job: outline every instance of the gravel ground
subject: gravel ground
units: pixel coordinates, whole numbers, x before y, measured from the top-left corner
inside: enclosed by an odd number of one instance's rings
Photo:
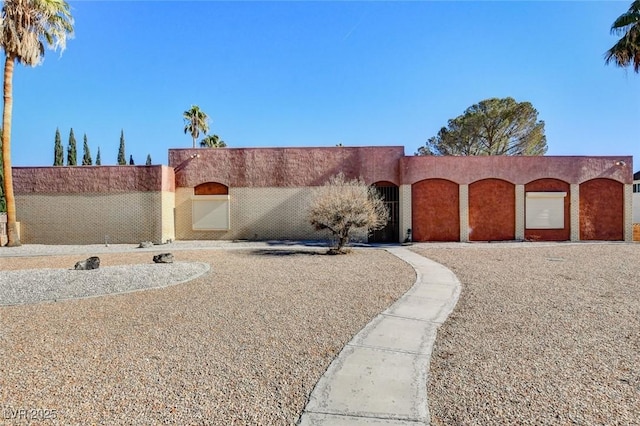
[[[413,248],[417,252],[447,266],[458,276],[463,286],[461,297],[453,313],[439,330],[431,361],[428,394],[433,425],[478,425],[501,424],[536,425],[640,425],[640,244],[562,244],[554,246],[480,244],[432,248],[427,245]]]
[[[87,271],[79,271],[71,269],[40,269],[10,270],[3,272],[0,276],[0,305],[10,305],[62,300],[128,292],[152,288],[160,288],[188,281],[206,273],[210,266],[206,263],[182,262],[176,262],[169,264],[148,264],[109,266]]]
[[[412,286],[416,278],[412,268],[383,250],[357,250],[346,256],[325,256],[312,249],[277,250],[267,249],[173,251],[177,261],[209,264],[209,272],[188,282],[159,289],[108,296],[12,306],[0,306],[0,424],[26,424],[28,419],[42,421],[29,424],[136,424],[291,425],[300,414],[314,385],[343,346],[365,325]],[[68,267],[95,253],[75,251],[73,256],[0,257],[0,270]],[[150,263],[151,251],[101,254],[101,268]]]

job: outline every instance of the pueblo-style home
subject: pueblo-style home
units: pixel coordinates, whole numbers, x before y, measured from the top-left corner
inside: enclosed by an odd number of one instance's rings
[[[175,149],[169,150],[169,166],[117,166],[17,167],[13,169],[17,211],[22,242],[50,244],[136,243],[148,240],[159,244],[171,240],[221,240],[318,239],[328,237],[315,231],[307,219],[307,208],[316,188],[324,184],[330,176],[342,172],[348,177],[361,177],[380,191],[391,213],[387,227],[362,237],[372,242],[431,241],[501,241],[508,240],[557,241],[603,240],[632,241],[633,159],[629,156],[542,156],[538,157],[492,156],[463,157],[406,156],[402,146],[372,147]]]

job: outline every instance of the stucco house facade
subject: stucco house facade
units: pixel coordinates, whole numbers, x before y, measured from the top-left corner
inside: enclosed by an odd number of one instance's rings
[[[569,241],[592,240],[631,241],[633,236],[633,181],[631,157],[577,157],[572,156],[512,157],[501,156],[461,157],[406,156],[402,146],[376,147],[270,148],[170,149],[168,166],[15,167],[13,171],[17,210],[22,242],[51,244],[134,243],[146,240],[161,243],[170,240],[223,240],[316,239],[328,237],[316,232],[308,222],[307,209],[316,188],[324,184],[330,176],[342,172],[348,177],[360,177],[382,193],[392,215],[386,228],[364,237],[376,242],[425,241],[495,241],[508,240]]]
[[[633,174],[633,224],[640,224],[640,171]]]

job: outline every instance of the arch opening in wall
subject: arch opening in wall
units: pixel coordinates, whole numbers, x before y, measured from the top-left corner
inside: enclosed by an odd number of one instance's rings
[[[525,239],[531,241],[569,241],[571,232],[570,221],[570,184],[562,180],[551,178],[542,178],[530,182],[525,185]]]
[[[192,198],[192,229],[195,231],[226,231],[230,229],[230,199],[227,185],[215,182],[207,182],[194,187],[194,194]]]
[[[490,178],[474,182],[469,185],[469,240],[474,241],[502,241],[515,239],[515,185],[502,179]]]
[[[594,240],[617,241],[624,240],[624,185],[617,181],[605,178],[597,178],[581,183],[579,188],[580,206],[579,218],[580,226],[580,240]]]
[[[194,189],[194,195],[228,195],[228,188],[226,185],[216,182],[207,182],[197,185]]]
[[[376,188],[376,189],[383,199],[389,213],[389,218],[387,224],[381,229],[373,231],[369,236],[368,241],[375,243],[384,243],[399,242],[399,187],[391,182],[385,181],[380,181],[371,185]]]
[[[412,202],[412,235],[413,241],[460,241],[460,216],[459,185],[451,180],[437,179],[427,179],[414,183],[411,188],[412,194],[411,198]]]

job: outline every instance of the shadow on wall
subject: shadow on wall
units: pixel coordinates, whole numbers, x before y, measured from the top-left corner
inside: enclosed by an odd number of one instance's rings
[[[328,231],[319,232],[314,229],[308,220],[307,213],[313,194],[311,188],[233,188],[229,188],[230,207],[230,229],[218,231],[193,231],[192,226],[192,203],[189,189],[180,189],[181,194],[176,197],[176,238],[184,240],[247,240],[256,241],[279,240],[322,240],[326,243],[332,239]]]

